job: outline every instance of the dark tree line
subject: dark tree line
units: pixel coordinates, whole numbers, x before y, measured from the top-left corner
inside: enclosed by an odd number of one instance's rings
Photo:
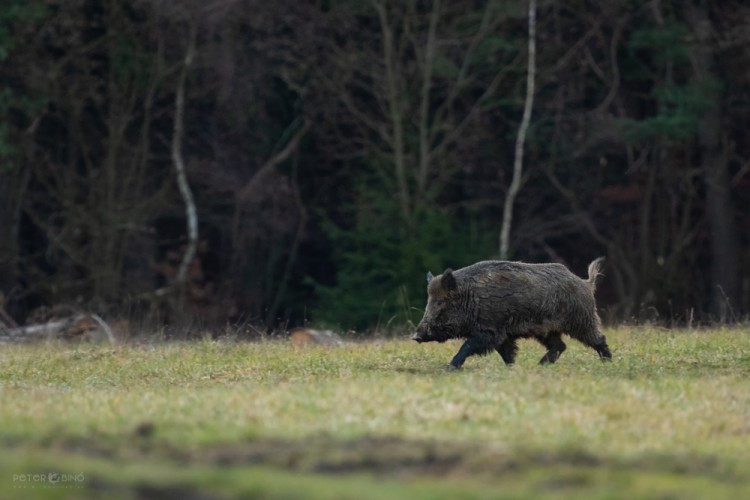
[[[211,323],[248,321],[273,327],[307,321],[364,329],[414,321],[425,304],[424,274],[496,256],[504,202],[511,182],[515,142],[523,111],[527,71],[527,1],[448,0],[183,0],[5,0],[0,20],[0,305],[19,323],[41,305],[76,304],[116,315],[149,314],[168,322],[188,317]],[[556,2],[539,0],[536,19],[536,87],[510,241],[511,259],[564,262],[581,275],[590,259],[608,256],[599,298],[605,320],[742,321],[750,309],[750,125],[750,6],[739,0],[633,0]],[[184,285],[173,287],[189,242],[184,200],[175,177],[175,150],[179,150],[197,211],[198,235]],[[182,114],[176,114],[179,89],[184,91]]]

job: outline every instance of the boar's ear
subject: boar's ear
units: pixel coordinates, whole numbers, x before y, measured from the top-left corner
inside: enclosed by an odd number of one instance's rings
[[[453,269],[447,268],[442,275],[441,280],[441,284],[443,288],[449,291],[457,289],[457,283],[452,270]]]
[[[430,271],[428,271],[426,277],[428,285],[431,281],[432,281],[434,277]]]

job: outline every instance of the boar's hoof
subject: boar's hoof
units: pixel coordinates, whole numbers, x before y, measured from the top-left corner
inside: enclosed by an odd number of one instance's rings
[[[462,368],[461,366],[457,366],[452,364],[449,364],[445,366],[448,371],[457,371],[462,370]]]

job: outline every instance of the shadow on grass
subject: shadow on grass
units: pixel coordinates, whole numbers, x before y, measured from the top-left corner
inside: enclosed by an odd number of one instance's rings
[[[85,439],[62,439],[34,452],[48,460],[63,461],[71,467],[80,466],[87,478],[82,497],[119,496],[138,498],[221,498],[245,495],[263,481],[288,481],[290,489],[295,478],[303,477],[319,486],[326,486],[334,480],[358,487],[376,488],[386,481],[405,489],[413,480],[424,481],[433,488],[470,484],[482,492],[496,491],[496,487],[513,485],[518,493],[582,495],[612,493],[613,480],[624,485],[644,484],[666,489],[678,497],[695,486],[711,491],[719,485],[728,492],[750,492],[750,480],[740,472],[729,468],[713,457],[683,456],[643,456],[636,459],[624,459],[601,456],[585,450],[572,450],[513,452],[500,446],[369,436],[346,440],[326,435],[300,439],[261,438],[207,446],[189,451],[172,447],[157,440],[158,430],[145,432],[140,425],[132,435],[113,440]],[[0,450],[0,459],[17,456],[25,448],[21,443],[11,444],[6,441]],[[126,464],[140,464],[137,471],[121,472]],[[279,498],[294,498],[281,484]],[[387,498],[372,491],[368,498]],[[254,478],[249,485],[241,480],[249,475]],[[230,490],[216,487],[225,481]],[[624,498],[621,494],[609,497]]]
[[[302,439],[255,438],[237,442],[209,445],[190,451],[176,448],[157,439],[152,428],[145,434],[143,424],[137,427],[132,435],[118,439],[64,439],[47,443],[50,450],[116,462],[125,458],[160,459],[178,464],[226,467],[249,466],[261,466],[310,473],[338,474],[361,473],[406,476],[487,475],[492,477],[529,468],[542,467],[569,466],[606,469],[656,471],[694,476],[709,476],[727,481],[749,479],[743,475],[736,476],[722,464],[718,458],[709,456],[651,455],[630,459],[601,456],[584,449],[570,449],[551,452],[542,451],[512,452],[500,445],[463,443],[444,441],[406,439],[396,436],[365,436],[353,439],[341,439],[326,434]],[[4,440],[3,449],[23,448],[22,443]]]

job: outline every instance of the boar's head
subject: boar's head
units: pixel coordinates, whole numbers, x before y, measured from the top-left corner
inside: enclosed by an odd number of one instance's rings
[[[412,339],[418,342],[429,342],[434,341],[443,342],[449,339],[460,337],[464,326],[465,311],[461,310],[458,285],[452,270],[447,268],[441,276],[433,277],[431,273],[427,273],[428,289],[428,302],[422,319],[417,327]]]

